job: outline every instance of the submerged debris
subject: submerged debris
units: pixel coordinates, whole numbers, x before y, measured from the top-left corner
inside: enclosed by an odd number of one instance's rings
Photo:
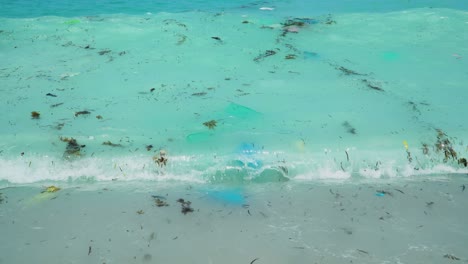
[[[221,38],[216,36],[212,37],[211,38],[220,42],[222,42]]]
[[[40,113],[36,111],[32,111],[31,114],[31,118],[34,119],[39,119],[40,117]]]
[[[46,96],[55,97],[57,97],[57,95],[51,93],[47,93]]]
[[[52,186],[45,187],[47,188],[40,193],[53,193],[58,191],[62,189],[58,187],[52,185]]]
[[[104,118],[100,115],[97,115],[96,118],[100,120]]]
[[[376,190],[376,195],[379,196],[388,195],[392,197],[393,197],[393,194],[391,192],[383,190]]]
[[[276,51],[272,50],[266,50],[265,52],[259,55],[253,59],[253,60],[257,62],[267,57],[272,56],[276,54]]]
[[[84,110],[85,111],[81,111],[75,112],[75,117],[77,117],[81,115],[88,115],[92,113],[90,111]]]
[[[353,134],[355,134],[353,135],[357,134],[357,132],[355,128],[347,121],[346,121],[342,123],[343,127],[347,130],[348,133]]]
[[[65,103],[56,103],[58,104],[54,104],[49,107],[54,108],[64,104]]]
[[[121,144],[117,144],[113,143],[110,141],[106,141],[101,144],[104,145],[114,147],[122,147],[122,146]]]
[[[139,209],[136,213],[140,215],[144,214],[144,211],[140,209],[140,211]]]
[[[184,215],[190,212],[193,212],[194,210],[191,206],[190,207],[191,203],[190,201],[185,201],[185,200],[181,198],[176,201],[180,203],[181,203],[181,211]]]
[[[214,129],[217,125],[217,121],[215,120],[212,120],[205,122],[202,124],[210,129]]]
[[[289,54],[285,56],[285,59],[289,60],[294,59],[296,59],[297,56],[294,54]]]
[[[153,145],[147,145],[146,147],[147,151],[150,151],[153,147]]]

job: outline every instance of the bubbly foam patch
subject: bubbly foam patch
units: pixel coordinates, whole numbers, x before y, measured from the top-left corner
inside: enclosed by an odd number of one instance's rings
[[[8,158],[0,158],[0,180],[18,184],[26,184],[47,181],[87,182],[110,181],[150,181],[200,183],[233,183],[242,184],[287,181],[307,181],[338,180],[343,181],[355,179],[415,178],[420,176],[440,174],[463,174],[468,173],[468,169],[460,167],[455,164],[438,163],[417,167],[402,160],[382,160],[372,165],[362,162],[336,162],[334,158],[326,157],[295,157],[288,156],[288,160],[277,160],[274,155],[258,156],[248,156],[230,155],[213,157],[208,155],[190,156],[170,156],[166,166],[157,165],[149,156],[139,156],[101,157],[90,157],[68,160],[47,156]]]

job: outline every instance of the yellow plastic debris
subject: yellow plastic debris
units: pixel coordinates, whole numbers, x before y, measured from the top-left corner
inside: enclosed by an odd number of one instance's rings
[[[404,139],[403,144],[406,150],[408,150],[408,144],[406,140],[405,141]]]
[[[45,190],[44,192],[49,193],[51,193],[59,191],[61,188],[57,187],[52,185],[53,186],[48,186]]]

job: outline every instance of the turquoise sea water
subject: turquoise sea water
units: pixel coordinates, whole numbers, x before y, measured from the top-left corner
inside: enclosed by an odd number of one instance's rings
[[[468,4],[461,1],[228,1],[0,1],[0,206],[1,234],[0,263],[28,263],[37,258],[44,260],[64,244],[68,250],[49,263],[155,263],[163,261],[173,263],[252,263],[303,263],[313,259],[312,263],[437,263],[468,260],[462,246],[468,244],[468,231],[462,220],[467,218],[468,124],[466,120],[468,89]],[[178,198],[191,199],[195,211],[182,216]],[[52,185],[62,188],[57,192],[42,192]],[[158,208],[155,198],[169,204]],[[154,240],[161,244],[154,249],[148,243]],[[119,234],[115,244],[109,234]],[[245,246],[238,246],[238,240],[246,240]],[[140,231],[152,225],[152,232]],[[225,245],[219,242],[230,236]],[[188,253],[177,255],[178,249]]]
[[[417,8],[388,12],[355,12],[302,16],[275,14],[276,7],[255,3],[244,9],[234,8],[233,12],[194,11],[173,13],[111,14],[72,17],[50,16],[19,18],[2,17],[1,44],[2,116],[1,179],[15,183],[28,183],[46,180],[71,180],[84,177],[100,180],[121,179],[153,179],[157,176],[196,181],[248,181],[264,173],[282,174],[289,179],[413,176],[423,174],[468,172],[461,159],[467,156],[467,126],[463,119],[468,93],[466,87],[467,11],[447,8]],[[67,144],[61,138],[75,138],[82,149],[64,160]],[[169,161],[163,169],[157,167],[151,158],[163,149]],[[202,125],[210,121],[216,122],[216,128]],[[37,119],[30,117],[33,110],[41,114]]]

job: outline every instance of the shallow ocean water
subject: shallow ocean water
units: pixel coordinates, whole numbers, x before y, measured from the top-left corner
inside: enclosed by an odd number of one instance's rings
[[[38,259],[55,263],[155,263],[163,261],[174,263],[250,263],[257,257],[256,263],[437,263],[468,260],[462,246],[468,244],[468,230],[461,221],[466,218],[468,126],[465,122],[468,70],[468,5],[458,1],[326,1],[222,2],[206,1],[176,2],[84,1],[64,2],[12,1],[0,0],[0,183],[1,263],[28,263]],[[183,216],[178,198],[189,199],[196,210]],[[170,206],[156,207],[154,195],[167,202]],[[56,192],[40,192],[52,185],[62,188]],[[48,257],[60,251],[54,260]],[[168,162],[154,162],[162,157]]]

